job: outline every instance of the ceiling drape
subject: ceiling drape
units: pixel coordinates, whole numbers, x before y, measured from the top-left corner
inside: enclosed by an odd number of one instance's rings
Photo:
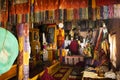
[[[75,8],[79,8],[88,7],[88,0],[35,0],[35,4],[34,2],[35,6],[34,4],[35,10],[36,11],[37,11],[40,10],[38,11],[43,10],[49,10],[62,9]]]
[[[96,0],[96,4],[97,6],[110,5],[116,4],[120,3],[120,0]]]

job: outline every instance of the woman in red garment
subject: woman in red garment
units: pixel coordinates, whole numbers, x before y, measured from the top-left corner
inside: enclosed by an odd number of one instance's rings
[[[74,37],[73,41],[71,41],[69,49],[70,49],[72,55],[79,55],[79,51],[77,50],[79,50],[79,46],[78,42],[75,37]]]

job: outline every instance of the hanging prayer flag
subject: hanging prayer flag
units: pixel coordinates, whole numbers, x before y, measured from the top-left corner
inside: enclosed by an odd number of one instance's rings
[[[103,6],[103,19],[108,19],[108,6]]]
[[[108,15],[109,19],[113,18],[114,14],[114,9],[113,5],[109,5],[108,8]]]

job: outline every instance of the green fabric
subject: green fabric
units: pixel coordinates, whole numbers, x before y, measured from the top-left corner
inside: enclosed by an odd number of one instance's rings
[[[8,71],[12,66],[15,60],[18,55],[18,44],[17,40],[13,34],[7,30],[3,28],[0,27],[0,74],[2,74]]]

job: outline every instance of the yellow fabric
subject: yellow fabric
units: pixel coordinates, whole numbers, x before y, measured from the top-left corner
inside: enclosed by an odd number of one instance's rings
[[[107,41],[103,41],[101,45],[101,47],[105,52],[106,55],[107,53],[108,48],[109,50],[109,46]]]
[[[23,57],[23,64],[25,65],[29,65],[29,61],[27,60],[29,60],[29,56],[28,52],[24,52]]]
[[[60,50],[58,48],[58,56],[60,56]]]
[[[94,51],[94,60],[98,60],[99,55],[98,57],[98,51]]]
[[[23,38],[24,40],[24,37],[20,37],[18,38],[19,44],[19,48],[20,52],[23,50],[24,46],[23,42],[24,42]]]
[[[62,49],[62,56],[65,56],[66,52],[65,53],[65,49]]]
[[[92,8],[96,8],[96,1],[94,0],[92,0]]]
[[[100,7],[97,7],[97,10],[96,15],[97,19],[100,19]]]
[[[62,49],[62,55],[63,57],[67,54],[66,53],[65,49]],[[58,56],[60,56],[60,49],[58,49]]]
[[[17,14],[17,23],[21,23],[22,21],[22,14]]]
[[[31,3],[34,4],[34,0],[31,0]]]
[[[18,80],[22,80],[23,78],[23,66],[22,64],[19,68],[18,75],[19,73]]]

